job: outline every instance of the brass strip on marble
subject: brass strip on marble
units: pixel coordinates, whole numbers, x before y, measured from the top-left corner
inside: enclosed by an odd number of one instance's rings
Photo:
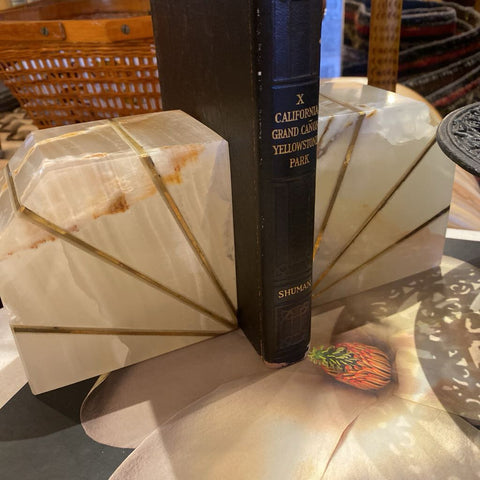
[[[396,183],[387,193],[384,197],[370,214],[357,231],[336,256],[328,265],[323,272],[320,273],[313,286],[314,289],[325,277],[365,229],[379,212],[389,201],[393,196],[397,190],[401,187],[418,165],[419,165],[436,141],[435,136],[433,136],[425,146],[415,160],[405,172],[400,177]]]
[[[14,206],[18,213],[23,215],[30,221],[42,229],[84,251],[103,261],[112,266],[116,267],[135,278],[140,280],[154,287],[171,296],[177,300],[206,315],[218,322],[232,328],[236,328],[235,324],[188,298],[176,292],[155,280],[147,275],[142,273],[105,252],[94,247],[64,229],[44,218],[20,203],[16,190],[12,174],[8,164],[5,167],[7,174],[6,176]]]
[[[337,181],[331,196],[326,212],[315,241],[313,255],[314,259],[317,252],[332,212],[334,206],[346,172],[351,160],[353,152],[359,133],[362,124],[365,117],[365,112],[360,112],[354,126],[354,130],[340,171],[338,176]],[[315,283],[313,287],[315,289]]]
[[[328,131],[333,121],[334,117],[335,116],[330,116],[324,129],[318,140],[317,145],[320,146],[321,146],[322,142],[323,142],[324,138]]]
[[[195,237],[191,229],[167,188],[161,176],[156,169],[152,158],[136,140],[120,125],[116,119],[111,119],[111,124],[120,136],[130,145],[137,155],[148,172],[157,190],[162,197],[188,242],[200,261],[202,265],[229,309],[233,319],[236,319],[237,313],[235,308],[231,300],[216,275],[199,243]]]
[[[19,172],[27,162],[35,150],[39,147],[43,145],[67,138],[72,137],[79,136],[88,133],[92,127],[90,129],[80,130],[72,132],[62,134],[55,137],[50,137],[39,141],[33,144],[27,151],[18,167],[15,170],[15,175]],[[106,123],[102,125],[96,125],[99,126],[103,126],[107,125]]]
[[[12,201],[15,210],[21,213],[22,206],[20,203],[14,183],[12,173],[10,167],[10,166],[7,162],[7,164],[4,168],[4,172],[6,172],[5,178],[6,178],[7,185],[10,193],[10,197]]]
[[[425,222],[390,245],[367,260],[339,278],[318,292],[312,295],[312,298],[318,297],[327,290],[329,289],[362,268],[370,264],[375,260],[408,239],[439,218],[449,212],[451,206],[448,206],[436,214]]]
[[[55,334],[67,334],[90,335],[115,335],[138,336],[185,336],[214,337],[228,333],[228,331],[192,330],[149,330],[133,329],[111,328],[83,327],[70,327],[48,326],[11,325],[12,330],[16,333],[32,333]]]
[[[320,149],[320,147],[333,121],[334,116],[330,116],[325,127],[325,128],[320,136],[317,144]],[[318,249],[320,243],[321,237],[322,236],[318,235],[315,242],[313,252],[313,258],[315,258],[316,253]]]
[[[355,112],[362,113],[366,114],[365,113],[362,109],[359,108],[354,105],[334,99],[320,92],[319,96],[324,98],[335,104],[342,106]]]

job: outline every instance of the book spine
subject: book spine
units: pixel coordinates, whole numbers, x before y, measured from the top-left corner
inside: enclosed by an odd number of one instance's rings
[[[259,186],[262,256],[263,320],[262,356],[266,362],[277,364],[288,364],[302,359],[307,351],[310,338],[313,239],[319,83],[319,48],[322,13],[322,2],[317,0],[262,0],[257,5],[257,71],[259,139]]]
[[[237,292],[239,325],[259,354],[269,363],[291,363],[302,358],[308,346],[310,327],[310,293],[313,233],[313,217],[318,94],[319,46],[322,6],[322,0],[208,0],[151,0],[153,21],[163,105],[163,109],[181,109],[213,129],[228,141],[231,167]]]

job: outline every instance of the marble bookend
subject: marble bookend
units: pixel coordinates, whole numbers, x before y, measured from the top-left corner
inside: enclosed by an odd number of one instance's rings
[[[34,131],[0,174],[0,295],[10,315],[12,331],[33,392],[39,393],[97,375],[236,329],[235,266],[228,144],[221,137],[181,111],[171,111]],[[426,104],[358,83],[335,81],[321,83],[315,218],[315,240],[312,289],[314,306],[326,303],[435,267],[441,260],[455,167],[434,143],[436,130]]]
[[[235,329],[236,291],[228,145],[222,138],[183,112],[171,111],[74,125],[33,132],[2,172],[0,178],[0,295],[10,314],[12,330],[32,391],[39,393],[113,370]]]
[[[351,295],[434,267],[440,263],[443,248],[454,175],[454,166],[435,143],[436,124],[431,119],[428,105],[384,90],[353,82],[335,81],[322,83],[320,89],[319,128],[315,220],[315,240],[313,274],[313,304],[320,304]]]

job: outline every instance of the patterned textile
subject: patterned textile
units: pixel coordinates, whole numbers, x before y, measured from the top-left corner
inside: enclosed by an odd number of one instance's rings
[[[400,53],[399,58],[399,82],[411,88],[423,96],[444,115],[457,108],[480,100],[480,14],[472,8],[449,2],[437,2],[410,0],[405,0],[403,4]],[[370,12],[370,2],[366,0],[345,0],[345,44],[342,74],[346,76],[366,75],[367,69],[368,43]]]
[[[9,111],[14,109],[14,108],[19,106],[19,103],[11,93],[8,87],[4,83],[0,81],[0,112]]]
[[[30,131],[38,129],[33,125],[33,121],[27,116],[25,110],[20,108],[16,108],[11,111],[0,112],[0,168],[3,167],[2,161],[8,160],[21,145]]]

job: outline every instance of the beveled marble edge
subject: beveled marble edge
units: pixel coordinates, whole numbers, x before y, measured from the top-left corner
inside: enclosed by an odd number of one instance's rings
[[[27,380],[22,363],[15,345],[15,338],[9,324],[10,316],[6,308],[0,308],[0,399],[0,410],[27,382]]]
[[[446,233],[446,238],[453,239],[473,241],[476,241],[480,242],[480,231],[474,230],[461,229],[453,228],[447,228]]]

